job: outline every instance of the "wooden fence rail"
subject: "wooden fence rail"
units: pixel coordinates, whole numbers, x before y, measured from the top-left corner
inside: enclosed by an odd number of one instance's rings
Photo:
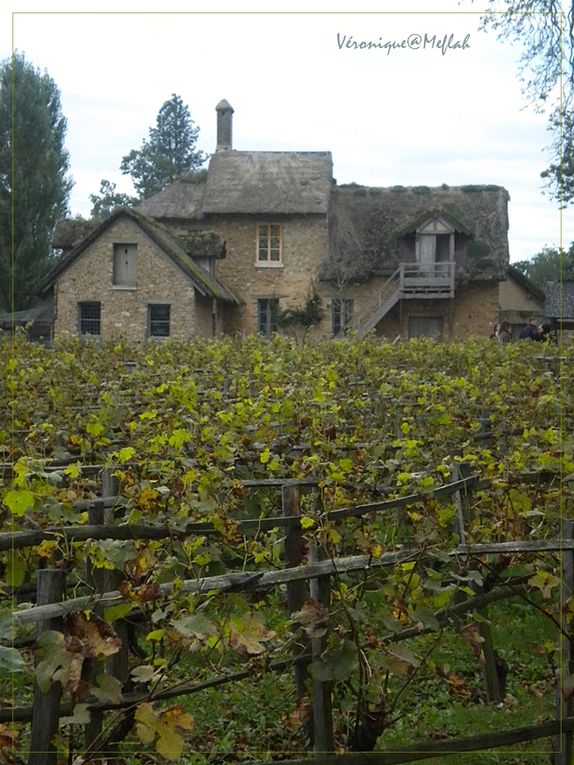
[[[386,553],[377,558],[369,555],[351,556],[322,561],[280,570],[240,572],[183,581],[177,584],[177,591],[185,594],[207,592],[244,591],[311,579],[323,576],[391,566],[422,558],[429,559],[434,558],[432,548],[419,547],[401,548],[398,552]],[[34,623],[44,619],[64,616],[78,611],[132,602],[117,591],[112,591],[103,594],[84,596],[57,603],[36,606],[12,612],[16,622]],[[449,557],[463,557],[499,553],[537,554],[544,552],[559,552],[565,549],[574,549],[574,540],[555,539],[541,542],[511,542],[458,546],[447,553]],[[165,598],[174,590],[174,585],[166,583],[158,586],[155,594],[150,592],[150,600]]]
[[[178,593],[246,591],[286,584],[289,613],[299,610],[310,594],[323,609],[328,609],[332,576],[392,566],[418,560],[443,559],[445,552],[426,545],[400,546],[379,556],[354,555],[324,560],[325,554],[313,541],[309,542],[308,563],[302,564],[304,539],[301,524],[299,493],[303,487],[317,487],[318,480],[256,479],[242,484],[261,487],[281,488],[282,516],[236,520],[237,529],[246,532],[282,527],[286,529],[286,568],[277,570],[232,572],[222,575],[185,580],[176,584]],[[574,540],[569,533],[566,539],[555,539],[467,544],[465,528],[471,492],[490,488],[493,481],[475,476],[458,476],[455,470],[452,482],[432,490],[329,511],[310,514],[311,532],[324,522],[358,518],[409,507],[431,497],[441,500],[452,498],[457,506],[459,544],[445,554],[452,559],[464,561],[489,554],[532,554],[574,551]],[[111,511],[120,512],[125,503],[117,497],[111,473],[105,471],[102,497],[88,501],[91,523],[87,525],[45,529],[0,535],[0,550],[23,549],[47,539],[63,539],[67,541],[181,538],[195,534],[218,534],[211,523],[191,523],[182,528],[121,524]],[[318,661],[325,646],[320,639],[308,640],[301,630],[294,657],[270,665],[269,669],[280,671],[289,667],[294,668],[299,699],[308,694],[310,681],[313,712],[310,736],[316,755],[334,750],[331,712],[331,689],[329,683],[310,677],[307,667],[312,660]],[[96,577],[96,572],[88,572],[88,584],[95,590],[91,594],[66,600],[55,597],[49,602],[38,599],[35,607],[18,609],[13,612],[14,621],[22,623],[55,624],[65,616],[88,608],[102,614],[106,607],[123,603],[137,605],[115,588],[120,582]],[[521,582],[486,594],[478,591],[474,597],[445,609],[435,615],[441,626],[457,614],[486,607],[487,603],[525,593]],[[120,710],[151,699],[150,695],[125,694],[119,704],[88,704],[94,715],[87,731],[86,746],[96,745],[101,730],[102,712],[116,708]],[[252,675],[250,670],[196,683],[185,683],[153,694],[153,701],[193,693]],[[58,717],[66,713],[57,700],[52,703],[50,715],[34,715],[43,722],[33,723],[32,741],[50,741],[57,728]],[[127,676],[127,639],[122,635],[123,652],[107,670],[123,682]],[[405,640],[430,630],[422,627],[406,629],[382,638],[383,642]],[[0,719],[25,720],[34,719],[33,709],[0,710]],[[509,482],[554,480],[556,475],[544,472],[508,477]],[[175,588],[169,582],[146,592],[150,600],[168,597]],[[487,679],[487,695],[490,701],[498,699],[497,690]],[[31,751],[28,765],[52,765],[52,761],[34,759]],[[560,738],[566,747],[570,746],[570,732],[564,730]],[[113,746],[108,753],[114,759],[117,753]],[[37,690],[34,704],[40,703],[41,697]]]
[[[194,534],[220,534],[211,522],[187,523],[184,527],[157,526],[146,524],[131,524],[127,525],[107,524],[102,525],[88,524],[45,528],[41,530],[10,532],[0,532],[0,553],[37,545],[46,540],[62,539],[68,542],[107,539],[117,540],[182,538]],[[490,488],[493,484],[492,479],[484,479],[471,475],[422,493],[414,493],[385,500],[325,512],[320,516],[321,520],[336,521],[348,518],[356,518],[376,512],[382,512],[407,507],[421,501],[422,497],[440,499],[459,494],[464,490],[480,491]],[[284,515],[265,518],[239,519],[234,522],[239,531],[266,531],[274,528],[287,527],[300,524],[299,515]],[[314,479],[275,479],[240,482],[245,486],[267,487],[300,486],[318,486],[319,480]],[[114,496],[79,502],[75,509],[87,510],[99,507],[107,508],[112,507],[120,509],[125,506],[120,497]],[[546,471],[523,473],[512,477],[512,482],[544,482],[558,479],[559,475]],[[390,492],[393,487],[384,487]]]

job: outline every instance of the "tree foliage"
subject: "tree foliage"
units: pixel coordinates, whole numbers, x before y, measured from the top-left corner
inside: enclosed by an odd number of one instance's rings
[[[68,174],[69,156],[64,146],[67,124],[61,108],[60,93],[54,81],[48,74],[37,69],[19,52],[0,63],[0,143],[3,148],[0,157],[0,310],[22,310],[34,303],[34,287],[52,265],[51,238],[56,221],[65,215],[69,196],[73,183]]]
[[[567,251],[558,248],[546,247],[532,258],[528,260],[524,260],[513,263],[513,266],[530,279],[540,289],[544,290],[547,282],[565,279],[570,280],[574,279],[574,241]]]
[[[150,128],[148,140],[144,140],[139,150],[133,150],[123,158],[120,166],[122,173],[130,175],[139,198],[146,198],[158,192],[182,174],[199,169],[208,157],[196,148],[199,131],[191,118],[188,108],[179,96],[173,93],[171,99],[165,102],[159,110],[154,128]]]
[[[100,186],[99,196],[94,194],[90,195],[90,200],[92,203],[91,216],[93,220],[100,221],[107,217],[118,208],[132,206],[138,199],[122,192],[116,192],[116,184],[106,179],[102,179]]]
[[[547,182],[551,195],[565,205],[574,199],[574,146],[572,109],[574,102],[574,2],[567,0],[504,0],[489,0],[489,9],[482,19],[482,28],[495,30],[500,39],[515,41],[524,46],[520,64],[520,72],[524,94],[535,107],[549,114],[548,129],[553,137],[551,148],[553,162],[541,175]]]

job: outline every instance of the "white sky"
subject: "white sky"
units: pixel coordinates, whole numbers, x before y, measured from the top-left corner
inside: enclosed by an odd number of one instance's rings
[[[290,2],[287,14],[278,0],[256,0],[242,10],[228,3],[173,0],[169,6],[157,0],[63,0],[57,4],[28,0],[0,0],[0,58],[5,58],[15,47],[34,65],[47,70],[60,88],[63,111],[68,121],[67,145],[75,184],[71,198],[71,213],[90,214],[89,194],[98,192],[102,177],[117,183],[118,190],[132,193],[131,180],[118,171],[122,157],[146,139],[161,106],[174,92],[183,98],[200,130],[198,147],[209,153],[215,149],[215,105],[224,97],[234,106],[234,148],[250,150],[332,150],[336,180],[376,186],[498,184],[510,191],[510,261],[531,257],[546,245],[568,245],[574,238],[574,217],[544,195],[540,172],[548,165],[546,118],[525,105],[517,75],[520,49],[497,41],[493,33],[478,32],[479,4],[464,0],[364,0],[361,5],[349,0]],[[442,52],[436,48],[395,50],[338,48],[337,35],[358,41],[397,42],[415,34],[441,39],[448,34],[461,43],[468,34],[468,48]]]

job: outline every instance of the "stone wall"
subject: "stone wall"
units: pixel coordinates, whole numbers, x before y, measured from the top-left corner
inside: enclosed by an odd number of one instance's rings
[[[395,306],[376,327],[376,334],[391,341],[398,337],[406,341],[409,337],[410,319],[416,317],[431,317],[442,318],[443,328],[442,339],[446,341],[465,339],[476,337],[489,337],[493,325],[496,320],[498,308],[498,282],[482,282],[456,286],[454,299],[412,299],[404,300]]]
[[[325,216],[291,216],[280,219],[242,217],[228,218],[224,221],[212,220],[209,227],[226,240],[226,257],[215,262],[215,273],[244,303],[240,310],[227,310],[227,331],[249,334],[257,331],[257,300],[261,298],[279,298],[280,309],[302,306],[313,282],[320,291],[321,286],[316,280],[317,269],[327,253],[327,223]],[[282,227],[282,262],[280,266],[257,265],[257,226],[261,223],[280,223]]]
[[[78,302],[96,301],[101,303],[101,338],[122,337],[132,341],[144,341],[147,335],[148,321],[148,304],[167,303],[171,304],[170,329],[171,337],[182,339],[198,335],[211,336],[211,300],[198,307],[194,287],[189,279],[134,222],[128,219],[120,219],[104,231],[62,274],[55,287],[55,336],[60,336],[65,333],[78,334],[79,311]],[[137,243],[137,275],[135,288],[113,286],[113,246],[117,243]]]

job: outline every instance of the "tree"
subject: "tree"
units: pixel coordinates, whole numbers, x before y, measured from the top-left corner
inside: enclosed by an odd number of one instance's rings
[[[103,178],[100,185],[100,196],[94,194],[90,195],[90,200],[92,204],[91,216],[93,220],[100,221],[104,219],[117,209],[121,207],[131,207],[138,199],[125,193],[115,192],[116,184]]]
[[[36,285],[53,264],[51,238],[56,221],[66,214],[68,200],[73,182],[67,175],[69,167],[69,156],[64,147],[67,124],[61,110],[60,93],[52,78],[29,63],[21,52],[0,63],[0,143],[2,150],[0,157],[0,309],[5,311],[26,309],[34,303]]]
[[[512,265],[531,280],[540,289],[544,290],[548,281],[570,280],[574,279],[574,241],[567,251],[555,248],[547,247],[530,259],[516,262]]]
[[[564,205],[574,200],[574,118],[572,114],[574,103],[574,0],[488,0],[491,8],[481,19],[481,27],[485,29],[492,28],[498,35],[499,39],[518,41],[523,47],[520,68],[520,76],[523,83],[523,92],[531,103],[549,115],[548,129],[553,137],[551,148],[553,160],[541,176],[546,180],[550,194]]]
[[[156,121],[156,127],[149,130],[149,140],[144,140],[139,150],[133,150],[122,159],[120,168],[122,173],[130,175],[140,199],[146,198],[160,191],[167,185],[183,174],[200,168],[207,158],[207,154],[195,149],[199,132],[191,117],[188,108],[176,94],[172,94],[171,99],[165,102],[160,109]]]

